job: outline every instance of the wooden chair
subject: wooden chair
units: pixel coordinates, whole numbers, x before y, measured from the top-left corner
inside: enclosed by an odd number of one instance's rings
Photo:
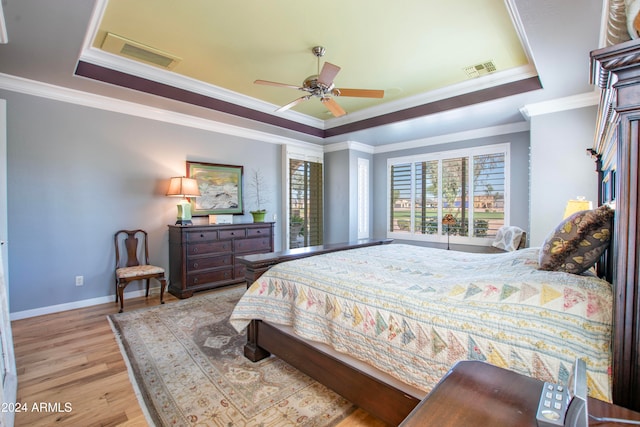
[[[123,298],[124,290],[130,282],[138,280],[146,280],[146,295],[148,298],[149,292],[149,283],[151,278],[155,278],[159,281],[161,286],[160,293],[160,303],[164,304],[163,298],[166,285],[165,272],[163,268],[151,265],[149,265],[148,256],[148,239],[147,232],[138,228],[137,230],[121,230],[115,233],[114,238],[116,260],[115,273],[116,295],[115,299],[116,303],[120,300],[120,308],[119,312],[123,312]]]

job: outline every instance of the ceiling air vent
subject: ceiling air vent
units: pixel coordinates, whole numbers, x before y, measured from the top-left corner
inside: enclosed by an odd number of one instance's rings
[[[102,49],[108,52],[123,56],[168,69],[172,69],[180,62],[181,58],[163,51],[142,44],[119,36],[108,32],[102,44]]]
[[[469,78],[474,78],[482,76],[496,71],[496,67],[493,61],[488,61],[480,64],[469,66],[464,68],[465,73],[467,74]]]

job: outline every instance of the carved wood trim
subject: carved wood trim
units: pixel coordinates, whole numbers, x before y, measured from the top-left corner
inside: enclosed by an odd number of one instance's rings
[[[615,213],[613,237],[610,249],[613,258],[611,278],[614,290],[613,372],[613,403],[640,411],[640,297],[638,287],[638,276],[640,272],[640,253],[637,246],[640,239],[640,221],[639,202],[640,175],[639,170],[640,160],[640,38],[614,46],[592,52],[591,59],[592,82],[603,89],[596,128],[594,151],[601,157],[600,171],[603,184],[613,170],[615,178],[614,190],[615,200]]]

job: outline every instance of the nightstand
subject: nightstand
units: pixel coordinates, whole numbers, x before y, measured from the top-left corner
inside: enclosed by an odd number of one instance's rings
[[[437,426],[441,427],[454,426],[483,426],[502,427],[525,426],[537,427],[536,412],[543,382],[520,374],[478,361],[464,361],[456,364],[437,385],[416,407],[402,423],[400,427]],[[589,413],[597,417],[620,418],[640,421],[640,413],[590,398],[588,404]],[[623,424],[601,423],[590,419],[590,425],[599,426],[619,426]]]

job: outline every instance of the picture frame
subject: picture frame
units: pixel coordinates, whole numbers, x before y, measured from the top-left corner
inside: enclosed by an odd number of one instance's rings
[[[196,179],[201,195],[198,197],[190,198],[193,216],[221,215],[222,214],[244,214],[243,191],[243,166],[239,166],[209,163],[186,161],[187,177]]]

